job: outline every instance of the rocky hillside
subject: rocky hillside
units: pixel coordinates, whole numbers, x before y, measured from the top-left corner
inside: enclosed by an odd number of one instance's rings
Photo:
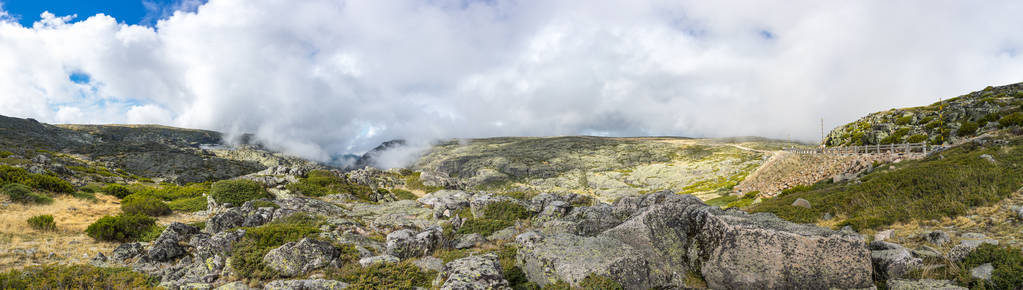
[[[513,138],[509,137],[453,141],[436,145],[412,166],[413,170],[421,171],[424,184],[444,187],[498,191],[518,191],[572,193],[591,195],[608,202],[626,196],[665,190],[715,197],[720,193],[728,192],[767,159],[773,150],[788,146],[801,146],[793,143],[754,138],[748,139],[714,140],[678,138],[616,138],[592,137]]]
[[[269,166],[282,165],[315,164],[308,161],[285,157],[261,149],[255,146],[225,147],[222,134],[212,131],[185,129],[151,125],[49,125],[32,120],[0,116],[0,152],[5,152],[0,164],[20,165],[32,163],[29,159],[39,158],[36,163],[39,171],[48,171],[67,176],[96,175],[97,179],[124,178],[150,178],[179,183],[212,181],[234,177],[262,170]]]
[[[999,87],[988,87],[982,90],[926,106],[890,110],[871,114],[858,120],[835,129],[825,138],[824,144],[828,146],[840,146],[927,142],[931,144],[955,143],[963,139],[1004,128],[1023,125],[1023,82]]]

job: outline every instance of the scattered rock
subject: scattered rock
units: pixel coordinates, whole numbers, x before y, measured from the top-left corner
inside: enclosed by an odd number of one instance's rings
[[[490,193],[481,193],[474,195],[470,201],[470,209],[474,217],[482,217],[484,209],[489,205],[495,203],[507,201],[508,202],[513,202],[518,204],[522,204],[522,202],[516,199],[507,196],[501,195],[497,195]],[[524,207],[527,206],[523,204]]]
[[[337,261],[340,251],[327,242],[306,238],[296,242],[290,242],[270,251],[264,256],[263,261],[268,267],[277,271],[284,277],[289,277],[303,274],[315,269],[322,268],[328,266],[337,266]]]
[[[970,270],[971,276],[975,279],[990,281],[992,276],[992,272],[994,271],[994,266],[990,263],[985,263]]]
[[[486,239],[479,234],[473,233],[474,234],[463,235],[458,238],[455,243],[454,247],[457,249],[466,249],[478,246],[486,242]]]
[[[902,278],[911,271],[918,268],[922,265],[922,260],[913,256],[909,250],[901,246],[896,245],[892,248],[871,251],[871,260],[873,264],[874,272],[877,281],[885,281],[891,279],[895,279]],[[884,243],[888,245],[894,245],[890,243]],[[876,243],[871,243],[872,246]]]
[[[237,281],[229,283],[220,286],[215,289],[217,290],[246,290],[255,289],[248,286],[245,282],[240,281]]]
[[[925,234],[924,235],[924,240],[932,244],[937,245],[943,245],[951,241],[950,236],[946,233],[942,231],[938,230],[939,231],[935,231]]]
[[[435,257],[427,256],[413,261],[413,264],[419,268],[424,271],[434,271],[439,272],[443,271],[444,266],[444,262],[440,259]]]
[[[376,256],[363,258],[358,261],[362,267],[368,267],[372,265],[384,263],[382,264],[391,264],[396,263],[400,261],[400,259],[394,256],[388,255],[379,255],[381,256]]]
[[[226,231],[217,233],[211,236],[206,236],[206,234],[198,234],[193,237],[190,243],[196,250],[196,256],[204,259],[210,257],[217,255],[226,255],[230,254],[234,243],[240,240],[245,235],[246,231],[242,229],[231,231]]]
[[[983,154],[979,156],[980,158],[985,160],[993,164],[998,162],[990,155],[988,154]]]
[[[205,232],[210,233],[217,233],[226,230],[242,226],[246,218],[239,209],[230,209],[213,216],[206,223]]]
[[[123,261],[141,256],[145,254],[145,250],[140,243],[124,243],[113,249],[112,256],[114,259]]]
[[[875,241],[884,241],[892,238],[893,234],[894,234],[894,230],[888,229],[890,230],[885,230],[875,233],[874,238]]]
[[[811,204],[806,200],[801,198],[797,198],[792,204],[792,206],[794,206],[806,208],[812,208]]]
[[[426,256],[442,243],[442,230],[438,227],[432,227],[424,231],[417,233],[411,230],[401,230],[393,232],[387,235],[386,240],[386,250],[387,254],[404,259],[414,257]]]
[[[463,258],[450,262],[445,265],[444,270],[440,275],[440,279],[446,279],[441,289],[510,289],[508,281],[504,279],[498,259],[495,254],[486,254],[484,255],[477,255]]]
[[[959,262],[963,260],[978,247],[983,244],[989,244],[998,245],[999,241],[992,239],[984,239],[985,237],[979,234],[972,235],[963,235],[964,238],[969,237],[980,239],[967,239],[962,241],[948,252],[949,259],[955,262]]]
[[[326,290],[343,289],[348,287],[348,284],[340,281],[320,279],[309,279],[305,280],[277,280],[266,284],[264,289],[270,289],[307,290]]]
[[[485,237],[487,241],[508,240],[512,240],[516,237],[517,231],[515,226],[510,226],[506,228],[495,232],[489,236]]]
[[[938,258],[942,257],[942,253],[938,250],[928,246],[920,246],[912,251],[912,253],[915,257],[922,258]]]
[[[941,290],[966,290],[969,288],[958,286],[947,280],[934,280],[930,279],[914,280],[904,280],[896,279],[894,280],[888,280],[887,285],[889,290],[918,290],[922,289]]]
[[[452,213],[458,210],[469,206],[469,202],[470,194],[459,190],[439,190],[441,191],[434,192],[416,200],[425,206],[434,210],[434,214],[436,218],[446,217],[450,217]]]

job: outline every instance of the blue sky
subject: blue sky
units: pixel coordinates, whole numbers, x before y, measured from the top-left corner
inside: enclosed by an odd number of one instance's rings
[[[0,0],[3,8],[22,25],[28,27],[32,26],[33,22],[38,21],[42,12],[48,11],[58,16],[72,15],[76,14],[80,17],[76,20],[81,20],[97,14],[104,14],[109,15],[126,24],[135,24],[152,25],[159,19],[167,15],[180,6],[184,0],[105,0],[101,1],[69,0]]]

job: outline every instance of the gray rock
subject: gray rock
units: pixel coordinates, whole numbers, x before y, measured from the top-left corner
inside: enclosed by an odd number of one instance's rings
[[[146,256],[147,260],[151,261],[162,262],[169,261],[185,255],[187,251],[180,243],[191,237],[191,236],[200,232],[198,228],[175,222],[168,226],[154,242]]]
[[[329,243],[307,238],[305,238],[297,242],[290,242],[270,251],[264,256],[263,261],[268,267],[277,271],[284,277],[290,277],[307,273],[313,270],[330,266],[337,267],[337,259],[341,252]]]
[[[243,206],[241,209],[247,211],[246,215],[242,223],[242,227],[254,227],[263,225],[270,222],[275,216],[275,209],[270,207],[258,208],[252,208],[248,202],[249,207]]]
[[[985,160],[993,164],[998,162],[990,155],[988,154],[983,154],[979,156],[980,158]]]
[[[990,281],[992,276],[992,272],[994,271],[994,266],[990,263],[985,263],[970,270],[971,276],[976,279]]]
[[[1023,220],[1023,206],[1014,206],[1010,207],[1010,209],[1015,215],[1018,218],[1022,220]]]
[[[495,232],[489,236],[486,237],[486,240],[491,241],[495,241],[502,240],[507,241],[515,239],[517,232],[515,226],[511,226],[504,229]]]
[[[918,290],[922,289],[939,290],[966,290],[969,288],[958,286],[947,280],[934,280],[930,279],[914,280],[903,280],[897,279],[895,280],[889,280],[887,283],[889,290]]]
[[[979,233],[963,233],[961,236],[962,239],[972,239],[977,240],[986,239],[986,235]]]
[[[413,264],[419,268],[424,271],[434,271],[439,272],[443,271],[444,266],[444,262],[440,259],[435,257],[427,256],[413,261]]]
[[[184,241],[188,239],[192,235],[199,233],[200,231],[198,228],[181,223],[177,222],[174,222],[167,227],[156,240],[171,240],[177,242]]]
[[[532,212],[539,213],[543,211],[549,205],[553,202],[558,201],[563,202],[567,204],[567,199],[561,196],[553,194],[547,193],[543,193],[535,196],[530,200],[527,208]]]
[[[873,285],[870,252],[863,245],[863,238],[857,235],[783,221],[770,214],[748,214],[741,211],[726,211],[706,205],[692,195],[676,195],[666,192],[645,195],[641,200],[622,204],[633,208],[615,210],[623,216],[632,216],[627,221],[594,237],[583,237],[567,234],[545,235],[544,239],[520,246],[517,257],[529,281],[541,284],[560,279],[576,286],[589,273],[604,275],[624,285],[640,289],[683,287],[683,282],[675,274],[698,270],[711,289],[780,288],[865,288]]]
[[[949,235],[943,231],[937,230],[939,231],[935,231],[925,234],[924,235],[924,240],[932,244],[939,245],[943,245],[951,241],[951,239]]]
[[[94,265],[95,266],[104,266],[108,259],[103,253],[97,253],[97,255],[90,260],[90,264]]]
[[[943,254],[938,250],[928,246],[920,246],[912,251],[912,253],[915,257],[922,258],[940,258]]]
[[[443,243],[443,236],[440,227],[431,227],[424,231],[417,233],[411,230],[401,230],[393,232],[387,235],[386,240],[386,253],[390,255],[405,259],[415,257],[426,256]]]
[[[466,249],[475,247],[480,245],[486,242],[486,239],[479,234],[474,233],[474,234],[463,235],[458,238],[455,242],[454,248],[458,249]]]
[[[237,282],[233,282],[222,285],[216,288],[216,290],[253,290],[257,288],[252,288],[250,287],[245,283],[241,281],[235,281]]]
[[[325,290],[344,289],[348,287],[348,284],[340,281],[320,279],[307,279],[305,280],[276,280],[266,284],[264,289],[311,290]]]
[[[441,279],[446,279],[443,285],[440,289],[510,289],[508,281],[504,279],[498,259],[495,254],[486,254],[467,257],[452,261],[446,264],[444,270],[441,274]]]
[[[145,250],[140,243],[123,243],[114,249],[111,255],[114,259],[123,261],[124,260],[135,258],[141,256],[145,254]]]
[[[358,261],[362,267],[368,267],[372,265],[379,264],[390,264],[397,263],[401,260],[395,256],[387,255],[378,255],[380,256],[375,256],[363,258]]]
[[[515,240],[518,244],[527,246],[531,246],[535,243],[543,240],[543,236],[536,232],[526,232],[516,236]]]
[[[242,214],[242,211],[238,209],[230,209],[213,216],[207,222],[204,231],[208,233],[217,233],[226,230],[242,226],[246,219],[246,216]]]
[[[797,198],[792,204],[792,206],[802,207],[807,208],[812,208],[811,204],[806,200],[801,198]]]
[[[307,214],[320,215],[331,217],[332,216],[342,216],[347,215],[348,211],[334,204],[316,199],[301,197],[275,200],[275,203],[279,205],[281,209],[307,213]]]
[[[875,241],[884,241],[892,238],[894,234],[894,230],[888,229],[890,230],[885,230],[875,233],[874,238]]]
[[[427,195],[416,200],[428,208],[434,209],[435,217],[448,217],[455,211],[469,206],[469,202],[470,194],[459,190],[441,190]]]
[[[233,244],[241,239],[245,235],[246,231],[241,229],[231,231],[225,231],[217,233],[211,236],[206,236],[206,234],[199,234],[195,235],[190,243],[195,248],[196,256],[203,259],[218,255],[228,256],[233,248]]]
[[[949,259],[955,262],[959,262],[963,260],[978,247],[983,244],[990,244],[997,245],[1000,243],[996,240],[992,239],[984,239],[984,235],[972,235],[969,237],[980,238],[982,239],[969,239],[960,241],[960,243],[951,249],[948,253]]]
[[[564,217],[573,208],[570,204],[564,201],[558,200],[550,201],[535,218],[536,220],[543,221],[556,219]]]
[[[623,222],[615,215],[614,210],[611,206],[604,204],[585,207],[575,207],[565,219],[576,222],[574,233],[579,235],[588,236],[596,235],[606,230],[616,226]]]
[[[871,258],[873,265],[875,275],[879,281],[902,278],[911,271],[919,268],[922,264],[922,260],[913,256],[908,249],[899,246],[897,249],[888,249],[871,251]]]

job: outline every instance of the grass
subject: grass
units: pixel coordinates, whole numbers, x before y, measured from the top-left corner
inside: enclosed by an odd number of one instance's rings
[[[289,190],[300,193],[307,196],[323,196],[335,194],[349,194],[362,201],[373,201],[371,196],[376,193],[373,189],[368,186],[348,182],[333,172],[324,170],[313,170],[308,173],[306,177],[299,179],[299,182],[293,183],[288,185]]]
[[[87,227],[86,233],[95,240],[102,241],[131,242],[136,241],[155,226],[156,219],[142,215],[129,215],[122,214],[115,216],[105,216]]]
[[[210,193],[214,200],[221,204],[225,204],[229,203],[233,206],[239,206],[248,201],[265,198],[271,198],[270,194],[266,192],[262,185],[255,181],[238,179],[239,180],[223,180],[212,184]]]
[[[416,195],[409,191],[401,189],[394,189],[390,191],[400,200],[415,200],[418,198]]]
[[[39,215],[29,218],[27,221],[30,227],[36,230],[43,231],[55,231],[57,228],[52,215]]]
[[[899,222],[926,220],[963,215],[969,208],[992,205],[1020,188],[1023,180],[1023,141],[1017,138],[1009,141],[1010,145],[984,147],[971,142],[921,160],[906,161],[898,164],[895,170],[879,169],[861,178],[862,183],[844,183],[832,184],[827,181],[808,187],[800,187],[785,191],[777,197],[764,200],[751,208],[752,212],[771,212],[786,220],[802,223],[814,223],[827,213],[846,218],[838,226],[850,225],[857,229],[873,229]],[[814,206],[810,209],[790,205],[796,198],[806,199]],[[979,157],[984,154],[990,155],[998,162],[992,163]]]
[[[580,284],[580,287],[584,289],[594,289],[617,290],[624,290],[624,287],[619,283],[605,276],[589,273],[583,280]]]
[[[517,203],[509,201],[499,201],[486,206],[482,211],[482,215],[477,218],[468,218],[458,230],[457,234],[467,234],[476,233],[485,236],[489,236],[495,232],[506,228],[515,225],[515,221],[523,219],[528,219],[530,215],[527,209],[521,205]]]
[[[178,212],[195,212],[199,211],[206,210],[208,206],[207,198],[202,196],[198,196],[200,197],[183,198],[171,201],[167,203],[168,207],[172,210]]]
[[[123,198],[134,193],[131,190],[124,186],[119,184],[109,184],[102,188],[102,192],[106,194],[120,198]]]
[[[298,241],[306,237],[313,237],[319,231],[314,218],[300,214],[296,214],[281,220],[257,227],[247,229],[246,235],[239,241],[235,243],[230,260],[231,265],[239,276],[246,278],[253,278],[266,280],[279,277],[279,273],[267,267],[263,262],[263,258],[269,251],[286,243]]]
[[[405,186],[410,189],[422,191],[426,193],[430,193],[438,191],[445,188],[436,186],[428,186],[424,184],[420,178],[421,176],[421,172],[409,172],[404,178]]]
[[[5,273],[0,273],[0,289],[157,289],[158,278],[132,271],[128,268],[105,268],[88,265],[44,265],[42,266],[32,266],[17,270],[12,270]]]

